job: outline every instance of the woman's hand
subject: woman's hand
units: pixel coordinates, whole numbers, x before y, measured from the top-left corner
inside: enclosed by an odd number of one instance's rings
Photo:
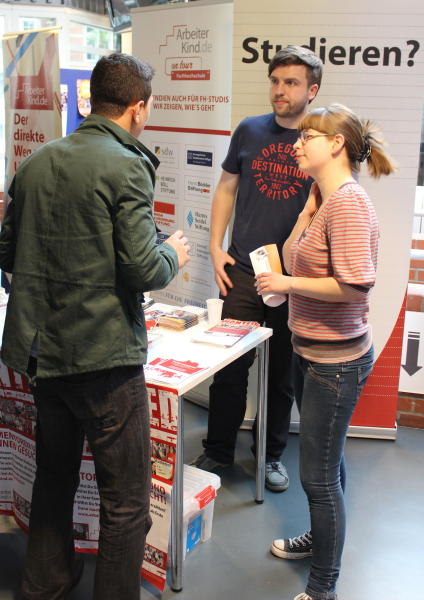
[[[267,294],[271,293],[280,294],[285,294],[289,293],[290,289],[291,277],[276,273],[269,272],[267,273],[263,273],[256,276],[256,281],[255,286],[259,295]]]
[[[302,213],[310,217],[312,217],[314,214],[320,207],[322,203],[322,199],[320,191],[318,186],[316,182],[313,182],[310,191],[307,201],[303,209]]]

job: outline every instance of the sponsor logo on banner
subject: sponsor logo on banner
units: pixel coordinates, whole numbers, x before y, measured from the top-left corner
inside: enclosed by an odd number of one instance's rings
[[[176,144],[165,143],[157,142],[153,142],[153,151],[156,156],[160,160],[161,164],[173,167],[178,167],[178,145]]]
[[[178,178],[176,175],[168,174],[164,175],[158,174],[156,177],[156,185],[155,190],[156,194],[166,196],[170,198],[175,198],[177,195]]]
[[[203,234],[209,234],[210,228],[210,210],[200,208],[186,207],[184,212],[185,218],[184,216],[185,223],[188,227],[194,231],[199,232]]]
[[[158,227],[163,227],[172,229],[176,227],[176,205],[173,203],[164,202],[160,201],[154,201],[154,215],[155,221]]]
[[[209,273],[205,272],[204,265],[202,264],[195,264],[194,262],[183,270],[182,277],[182,283],[183,290],[188,291],[198,290],[199,288],[204,292],[204,297],[208,297],[210,295],[212,287],[212,283],[209,276]]]
[[[208,245],[207,241],[190,237],[190,248],[191,246],[190,254],[195,260],[199,260],[209,267],[210,261],[209,245]]]
[[[212,198],[212,180],[204,177],[199,177],[185,176],[185,194],[188,196],[194,196],[200,198],[204,198],[208,199]]]
[[[187,164],[190,165],[198,166],[213,167],[213,152],[200,149],[191,148],[191,149],[187,148]]]
[[[191,228],[194,222],[194,219],[193,214],[191,210],[189,210],[186,216],[186,222],[189,226]]]

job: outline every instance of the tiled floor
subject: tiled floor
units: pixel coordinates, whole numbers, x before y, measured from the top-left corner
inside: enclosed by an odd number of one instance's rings
[[[346,496],[348,513],[348,531],[338,592],[340,600],[407,600],[423,598],[424,538],[424,431],[400,427],[397,441],[349,439],[347,443],[348,485]],[[269,544],[274,537],[298,535],[308,527],[307,506],[297,473],[298,453],[298,436],[291,435],[284,459],[291,476],[291,486],[286,493],[276,494],[266,491],[265,504],[254,504],[254,466],[250,451],[250,433],[242,431],[239,437],[237,464],[222,475],[222,487],[216,499],[212,538],[188,555],[185,564],[183,591],[175,595],[168,587],[162,595],[163,600],[230,600],[291,600],[298,593],[303,591],[308,572],[309,560],[286,561],[273,557],[269,552]],[[19,600],[19,586],[25,549],[25,535],[6,519],[0,517],[0,600]],[[185,452],[187,461],[200,452],[200,441],[205,432],[207,416],[206,410],[186,402],[186,419]],[[82,580],[69,600],[90,600],[95,558],[88,555]],[[161,597],[160,592],[142,585],[140,600],[156,600]]]

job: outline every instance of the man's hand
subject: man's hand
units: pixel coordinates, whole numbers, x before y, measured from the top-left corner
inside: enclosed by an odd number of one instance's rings
[[[182,231],[178,230],[165,240],[177,253],[178,261],[179,268],[182,268],[190,259],[189,255],[190,247],[187,239],[184,235]]]
[[[217,249],[211,250],[211,255],[214,269],[215,273],[215,280],[220,290],[222,296],[227,296],[227,287],[232,288],[233,285],[225,270],[225,264],[235,265],[235,261],[229,254],[220,248],[215,248]]]

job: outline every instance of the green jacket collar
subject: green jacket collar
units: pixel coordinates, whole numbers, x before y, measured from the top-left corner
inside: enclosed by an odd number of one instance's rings
[[[157,169],[160,163],[159,159],[143,144],[136,138],[124,129],[109,119],[97,114],[91,114],[83,121],[77,129],[76,132],[81,133],[97,133],[101,132],[114,137],[123,145],[137,154],[143,154],[147,156],[155,168]]]

